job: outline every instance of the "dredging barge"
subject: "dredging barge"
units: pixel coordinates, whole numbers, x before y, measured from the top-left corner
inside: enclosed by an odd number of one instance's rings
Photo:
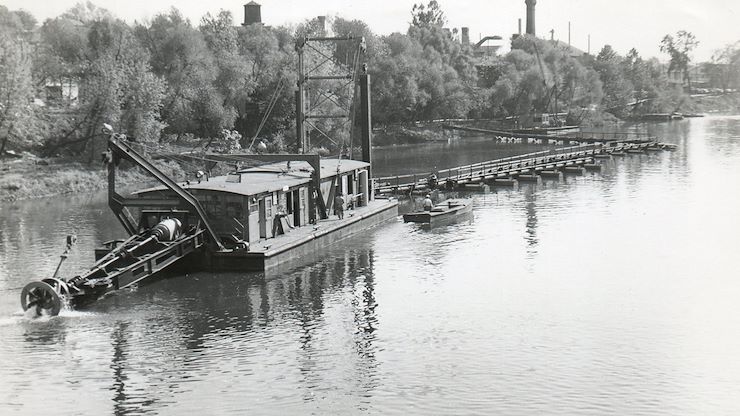
[[[397,216],[399,203],[393,199],[374,199],[371,171],[371,129],[369,77],[364,68],[350,78],[357,81],[360,99],[361,160],[321,158],[318,154],[206,154],[198,156],[211,169],[221,161],[237,167],[225,176],[209,177],[201,175],[195,180],[179,183],[166,175],[134,148],[135,142],[106,125],[103,130],[108,136],[108,150],[102,155],[108,170],[108,200],[110,208],[128,234],[128,238],[107,242],[95,252],[96,262],[88,271],[70,278],[60,278],[57,270],[52,277],[27,284],[20,293],[23,311],[34,310],[36,314],[57,315],[66,303],[73,308],[86,305],[109,293],[138,284],[175,265],[186,266],[188,270],[241,271],[258,271],[270,269],[284,262],[310,253]],[[125,197],[116,191],[116,171],[122,161],[128,161],[148,173],[160,185]],[[302,97],[308,97],[300,83],[296,101],[299,135],[299,150],[307,150],[304,122],[311,115]],[[337,41],[336,38],[305,38],[301,42]],[[347,213],[339,218],[328,214],[339,207]],[[68,237],[67,248],[60,262],[60,266],[73,242]],[[362,39],[348,37],[344,40],[356,42]]]
[[[237,170],[227,175],[182,185],[169,178],[130,146],[124,135],[112,133],[108,142],[108,179],[109,206],[129,235],[126,239],[107,242],[95,252],[97,262],[86,272],[68,279],[53,277],[30,283],[21,292],[21,304],[24,310],[36,307],[37,313],[58,314],[65,301],[77,308],[109,292],[130,287],[177,263],[185,262],[191,269],[260,271],[268,269],[288,260],[305,255],[398,215],[398,202],[392,199],[374,200],[368,162],[340,159],[322,159],[317,155],[208,155],[208,159],[259,160],[273,163]],[[116,169],[122,159],[133,162],[159,181],[161,186],[140,191],[129,197],[118,194],[115,185]],[[338,194],[342,196],[347,214],[341,219],[329,215]],[[132,211],[139,213],[136,221]]]

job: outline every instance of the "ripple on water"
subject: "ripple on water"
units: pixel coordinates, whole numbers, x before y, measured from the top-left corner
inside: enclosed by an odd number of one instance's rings
[[[333,246],[275,273],[196,273],[165,279],[100,300],[85,311],[64,311],[57,317],[32,320],[19,313],[15,288],[56,265],[56,258],[38,258],[39,249],[57,251],[56,241],[80,222],[84,237],[79,258],[70,260],[69,271],[86,263],[94,242],[119,236],[119,226],[104,214],[82,215],[78,203],[15,206],[10,217],[0,214],[0,296],[0,352],[0,413],[41,414],[50,410],[38,392],[55,399],[55,414],[240,414],[257,409],[259,414],[535,414],[590,415],[607,414],[694,415],[739,413],[740,364],[737,359],[740,285],[735,277],[734,250],[740,243],[740,226],[731,213],[740,211],[740,202],[725,178],[739,178],[740,123],[711,117],[697,122],[649,125],[650,132],[680,144],[676,152],[610,160],[601,173],[474,196],[474,220],[429,231],[396,220]]]

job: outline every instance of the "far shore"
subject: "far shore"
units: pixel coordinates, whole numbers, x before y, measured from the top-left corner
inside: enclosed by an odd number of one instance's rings
[[[106,171],[101,163],[88,164],[75,161],[56,158],[42,159],[28,153],[24,153],[15,158],[11,157],[0,158],[0,202],[7,202],[61,195],[78,194],[106,189],[107,184]],[[445,136],[437,123],[424,123],[416,126],[412,122],[407,125],[374,129],[375,143],[378,147],[397,146],[412,147],[417,144],[440,140]],[[692,98],[684,111],[696,114],[740,114],[740,93],[727,95]],[[122,170],[117,179],[117,183],[123,186],[129,186],[151,182],[150,178],[136,169]],[[178,167],[167,163],[161,167],[176,177],[184,174]]]

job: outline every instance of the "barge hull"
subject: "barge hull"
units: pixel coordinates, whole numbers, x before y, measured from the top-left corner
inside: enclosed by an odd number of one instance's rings
[[[394,200],[374,200],[368,206],[353,210],[346,211],[344,220],[334,219],[321,221],[318,227],[305,226],[273,239],[264,240],[248,251],[216,252],[210,253],[206,251],[198,261],[212,271],[263,271],[274,268],[284,263],[312,253],[394,218],[398,217],[398,202]]]

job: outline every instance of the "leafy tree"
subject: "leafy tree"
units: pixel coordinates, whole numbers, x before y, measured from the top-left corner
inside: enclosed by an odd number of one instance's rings
[[[626,55],[621,64],[625,79],[633,86],[633,99],[634,103],[633,110],[634,114],[672,111],[676,109],[677,103],[683,98],[675,90],[675,86],[670,85],[660,63],[656,59],[644,60],[633,47]]]
[[[421,66],[422,76],[419,80],[419,84],[423,91],[429,95],[430,100],[426,108],[421,109],[422,117],[426,119],[454,117],[467,117],[476,102],[474,98],[476,94],[478,81],[477,72],[471,50],[468,45],[462,45],[452,38],[450,34],[439,25],[434,24],[423,26],[410,26],[408,35],[417,42],[422,50],[421,56],[422,60]],[[436,84],[431,84],[432,80],[436,80]]]
[[[689,64],[691,60],[690,54],[696,47],[699,43],[693,33],[681,30],[676,33],[676,38],[669,34],[664,37],[661,42],[660,47],[661,52],[667,53],[670,57],[668,72],[680,71],[687,82],[689,91],[691,91],[691,82],[689,70]]]
[[[618,116],[625,116],[627,113],[628,105],[632,98],[633,92],[633,87],[625,77],[623,71],[622,58],[614,51],[610,45],[605,45],[596,57],[594,64],[594,68],[599,75],[603,87],[604,95],[602,106],[606,111]]]
[[[347,20],[337,16],[332,23],[332,29],[335,36],[343,37],[350,36],[364,38],[364,57],[366,62],[374,60],[382,47],[382,43],[378,37],[374,34],[365,22],[358,20]],[[346,42],[338,45],[335,54],[335,59],[346,62],[353,56],[356,51],[351,46],[351,42]]]
[[[295,129],[295,109],[294,94],[297,77],[295,69],[295,55],[293,38],[285,28],[271,28],[260,25],[250,25],[238,29],[238,45],[239,55],[247,66],[246,77],[254,87],[239,107],[237,127],[247,140],[254,136],[274,97],[274,106],[260,133],[264,137],[273,137],[287,135],[293,137]]]
[[[33,136],[31,130],[35,125],[34,109],[32,108],[33,94],[30,46],[21,34],[28,27],[29,21],[24,19],[25,13],[12,12],[3,6],[0,6],[0,63],[0,156],[4,155],[8,143],[17,148],[26,148],[34,144]]]
[[[474,91],[477,86],[477,71],[468,56],[460,51],[460,47],[438,26],[418,28],[411,27],[408,36],[393,34],[382,39],[386,46],[371,67],[371,72],[374,82],[374,104],[376,121],[383,123],[404,120],[428,120],[440,118],[451,118],[466,117],[475,104]]]
[[[201,138],[217,137],[223,128],[232,128],[236,114],[234,109],[224,105],[224,97],[217,87],[218,65],[201,32],[193,28],[191,24],[177,9],[173,8],[166,14],[158,14],[149,25],[138,25],[135,29],[136,36],[149,52],[154,73],[165,79],[169,86],[161,112],[162,119],[167,123],[166,133],[174,134],[179,138],[185,134],[193,134]]]
[[[632,48],[628,53],[622,63],[622,71],[625,75],[625,78],[633,85],[633,100],[638,101],[645,98],[648,81],[648,75],[643,61],[636,49]]]
[[[23,37],[25,31],[26,32],[35,29],[37,22],[35,18],[28,12],[24,10],[18,10],[10,11],[7,7],[0,5],[0,29],[13,34]]]
[[[122,130],[142,141],[155,141],[159,139],[160,132],[164,126],[159,117],[159,113],[164,97],[165,84],[163,80],[152,73],[148,63],[148,53],[140,47],[130,30],[122,21],[101,20],[92,23],[88,36],[89,52],[89,64],[85,66],[80,88],[82,92],[79,106],[81,113],[88,121],[85,128],[85,133],[88,137],[99,138],[97,131],[103,122],[111,122]],[[96,157],[97,148],[94,139],[89,146],[91,158]]]
[[[428,98],[420,94],[418,82],[421,58],[421,51],[408,36],[395,33],[382,38],[383,50],[370,65],[370,72],[373,84],[372,105],[374,122],[381,124],[394,123],[415,120],[417,107],[425,105]]]
[[[430,0],[426,6],[422,3],[414,4],[411,11],[412,17],[411,25],[414,27],[425,27],[434,26],[443,27],[446,22],[446,18],[439,4],[436,0]]]
[[[512,49],[505,58],[509,65],[502,76],[494,87],[494,98],[504,99],[503,108],[505,114],[530,117],[533,113],[543,113],[567,111],[577,120],[583,109],[600,103],[603,95],[601,83],[597,73],[569,54],[569,50],[554,43],[527,36],[522,36],[512,41]]]
[[[373,79],[373,115],[376,122],[385,123],[414,120],[428,120],[440,118],[458,118],[481,113],[488,107],[490,89],[478,89],[478,71],[469,45],[461,45],[442,27],[445,21],[444,14],[436,1],[430,1],[427,5],[417,4],[412,9],[412,22],[406,35],[395,33],[381,38],[378,47],[374,47],[370,68]]]
[[[75,23],[79,25],[86,25],[92,22],[96,21],[115,20],[114,16],[106,9],[97,7],[93,2],[88,0],[86,3],[79,2],[60,16],[61,18]]]
[[[237,29],[234,24],[231,12],[221,10],[218,15],[214,17],[209,13],[201,19],[200,30],[208,47],[214,56],[218,70],[218,74],[215,80],[215,85],[223,99],[223,105],[228,108],[234,108],[255,89],[255,80],[249,76],[249,63],[240,55]]]
[[[158,115],[164,95],[165,83],[152,73],[149,64],[149,54],[139,44],[130,27],[121,21],[112,19],[109,13],[89,4],[77,7],[55,19],[47,20],[41,30],[42,40],[36,63],[49,63],[43,70],[36,71],[38,85],[42,86],[51,83],[78,87],[79,97],[74,101],[64,100],[60,103],[50,103],[50,107],[43,109],[43,118],[47,124],[45,133],[47,137],[45,153],[54,154],[62,148],[89,155],[88,160],[93,161],[102,147],[104,138],[99,134],[100,124],[107,122],[143,141],[157,140],[164,125]]]

